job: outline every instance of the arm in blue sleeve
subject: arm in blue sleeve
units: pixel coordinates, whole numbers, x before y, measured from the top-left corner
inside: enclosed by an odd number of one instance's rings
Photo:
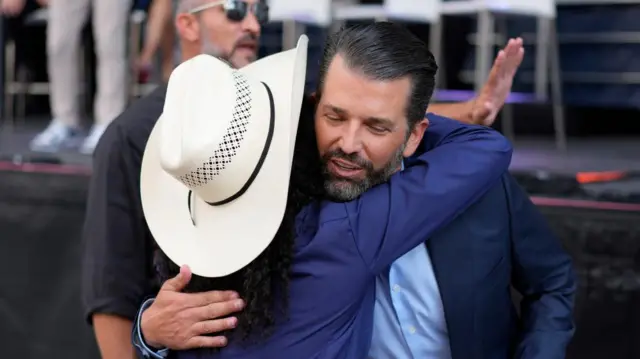
[[[139,358],[147,358],[160,359],[167,358],[168,354],[168,349],[154,349],[150,347],[146,344],[142,335],[141,326],[141,317],[143,312],[151,306],[156,298],[150,298],[145,301],[141,306],[135,320],[132,332],[132,343]]]
[[[456,121],[435,116],[430,118],[430,126],[425,135],[425,143],[436,144],[435,148],[426,152],[413,161],[413,166],[393,175],[389,182],[372,188],[355,201],[346,203],[355,241],[364,260],[376,275],[395,260],[427,239],[457,216],[497,183],[510,164],[512,149],[508,140],[490,128],[466,125]]]
[[[576,286],[575,275],[571,259],[551,230],[542,215],[526,194],[511,177],[507,177],[505,184],[511,216],[512,240],[512,284],[523,296],[521,303],[520,331],[514,359],[565,359],[567,347],[574,333],[573,308]]]

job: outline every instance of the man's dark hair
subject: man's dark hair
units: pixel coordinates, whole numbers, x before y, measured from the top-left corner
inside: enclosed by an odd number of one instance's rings
[[[428,49],[427,45],[404,27],[388,22],[377,22],[345,28],[328,36],[325,45],[323,57],[320,69],[317,93],[321,97],[327,72],[332,61],[339,53],[349,68],[373,80],[388,81],[409,77],[412,85],[410,96],[407,102],[406,114],[410,129],[423,119],[435,86],[435,75],[437,71],[437,65],[434,57]]]
[[[283,219],[274,239],[264,252],[248,265],[240,270],[228,276],[217,278],[206,278],[194,275],[184,292],[201,292],[213,290],[235,290],[246,303],[245,308],[237,314],[238,324],[236,329],[224,334],[229,336],[230,341],[240,341],[248,344],[269,337],[277,320],[286,320],[288,314],[290,270],[293,259],[294,243],[296,236],[295,218],[302,208],[316,199],[321,199],[324,193],[319,155],[317,150],[313,119],[315,103],[305,97],[302,107],[295,148],[286,209]],[[179,267],[160,251],[156,268],[159,278],[163,282],[179,273]],[[201,353],[206,356],[208,351]],[[215,352],[220,349],[210,349]]]

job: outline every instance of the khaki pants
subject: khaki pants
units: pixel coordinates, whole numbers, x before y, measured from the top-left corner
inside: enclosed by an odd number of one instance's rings
[[[129,66],[127,58],[127,29],[132,0],[49,0],[49,17],[47,33],[48,70],[51,89],[50,101],[53,117],[69,126],[79,126],[79,103],[80,75],[79,71],[81,31],[88,18],[89,12],[92,11],[94,41],[96,45],[97,69],[97,91],[94,110],[96,124],[108,124],[125,109],[127,98],[127,81]]]

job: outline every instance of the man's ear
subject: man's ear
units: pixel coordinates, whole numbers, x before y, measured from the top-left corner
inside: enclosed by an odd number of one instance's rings
[[[185,40],[189,42],[195,42],[199,40],[200,34],[199,24],[197,20],[194,15],[185,13],[181,13],[176,16],[175,23],[176,29],[180,38]]]
[[[425,118],[419,122],[412,128],[408,138],[406,144],[403,154],[405,158],[413,155],[422,141],[424,134],[427,129],[429,125],[429,121]]]

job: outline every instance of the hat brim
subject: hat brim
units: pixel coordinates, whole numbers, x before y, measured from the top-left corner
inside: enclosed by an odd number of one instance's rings
[[[147,142],[141,168],[141,196],[144,215],[154,239],[170,260],[179,265],[188,265],[194,274],[205,277],[219,277],[231,274],[246,266],[260,255],[272,241],[282,221],[285,212],[294,147],[305,83],[308,39],[303,34],[295,49],[268,56],[239,70],[245,75],[268,85],[273,95],[276,117],[274,135],[267,155],[259,173],[244,194],[230,203],[217,206],[208,205],[197,197],[193,199],[190,213],[188,203],[188,188],[162,169],[159,154],[159,128],[162,124],[162,117],[158,120]]]

